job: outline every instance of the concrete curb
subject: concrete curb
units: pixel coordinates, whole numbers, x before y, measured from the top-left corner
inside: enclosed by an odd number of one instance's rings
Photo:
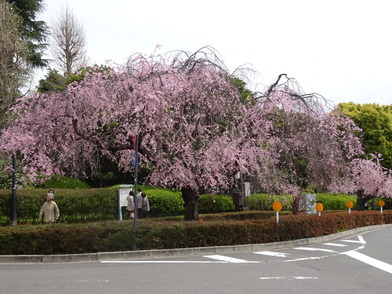
[[[80,262],[91,262],[117,260],[133,260],[149,258],[177,257],[190,256],[196,256],[208,254],[226,254],[242,252],[248,252],[272,249],[279,249],[303,245],[315,244],[329,241],[357,234],[363,232],[369,231],[382,228],[392,227],[392,224],[378,225],[362,227],[325,236],[289,241],[259,244],[255,244],[224,246],[202,247],[154,250],[123,251],[119,252],[104,252],[80,254],[46,255],[0,255],[0,263],[57,263]]]

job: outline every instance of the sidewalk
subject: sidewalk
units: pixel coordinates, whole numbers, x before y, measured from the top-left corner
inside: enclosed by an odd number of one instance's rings
[[[115,252],[105,252],[78,254],[50,255],[0,255],[0,263],[55,263],[78,262],[90,262],[114,260],[130,260],[155,258],[173,257],[212,254],[226,254],[242,252],[247,252],[286,248],[304,245],[322,243],[368,231],[388,227],[392,227],[392,223],[385,225],[378,225],[358,228],[325,236],[291,241],[279,242],[260,244],[239,245],[227,246],[205,247],[184,248],[174,249],[152,250],[127,251]]]

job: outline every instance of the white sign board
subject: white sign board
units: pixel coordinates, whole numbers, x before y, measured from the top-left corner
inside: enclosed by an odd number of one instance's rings
[[[133,185],[120,185],[118,190],[119,200],[119,206],[122,207],[127,206],[127,201],[126,199],[133,187]]]
[[[251,196],[250,183],[251,182],[244,182],[244,187],[245,195],[246,197]]]
[[[118,219],[121,220],[122,220],[122,211],[121,207],[127,206],[127,199],[126,199],[129,193],[132,189],[133,185],[120,185],[118,188]]]

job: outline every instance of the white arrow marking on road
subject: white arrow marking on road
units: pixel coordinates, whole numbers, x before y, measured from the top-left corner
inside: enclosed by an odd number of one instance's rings
[[[316,280],[319,278],[317,277],[305,277],[297,276],[294,276],[290,277],[260,277],[261,280]]]
[[[234,258],[220,255],[205,255],[207,256],[202,256],[204,257],[218,260],[230,263],[261,263],[258,261],[248,261],[241,259]]]
[[[358,252],[354,250],[350,251],[348,251],[341,254],[343,254],[347,255],[353,258],[363,262],[377,268],[392,274],[392,265],[368,256]]]
[[[354,240],[342,240],[343,242],[354,243],[362,244],[366,244],[366,242],[361,235],[359,236],[358,237],[358,241]]]
[[[322,245],[330,246],[343,247],[347,246],[347,245],[335,243],[322,243]]]
[[[282,257],[287,257],[290,255],[286,253],[273,252],[269,251],[262,251],[260,252],[252,252],[255,254],[265,255],[269,256]]]
[[[324,252],[337,253],[336,251],[328,249],[317,248],[305,247],[295,247],[297,248],[293,248],[299,250],[316,251],[320,251]]]

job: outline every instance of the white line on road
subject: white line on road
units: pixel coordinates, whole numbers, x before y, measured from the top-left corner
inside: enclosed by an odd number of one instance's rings
[[[353,258],[363,262],[377,268],[392,274],[392,265],[368,256],[358,252],[354,250],[350,251],[348,251],[341,254],[343,254],[347,255]]]
[[[347,245],[335,243],[322,243],[322,245],[330,246],[343,247],[347,246]]]
[[[295,247],[297,248],[293,248],[299,250],[316,251],[320,251],[324,252],[337,253],[336,251],[328,249],[317,248],[307,247]]]
[[[227,263],[229,262],[221,261],[174,261],[156,260],[152,260],[154,261],[149,260],[145,261],[141,260],[134,260],[130,261],[124,260],[112,260],[110,261],[101,261],[101,263],[110,264],[202,264],[221,263]]]
[[[362,236],[360,236],[362,235],[358,236],[359,241],[360,239],[361,244],[366,244],[366,242]]]
[[[241,259],[234,258],[220,255],[205,255],[207,256],[202,256],[204,257],[218,260],[230,263],[261,263],[258,261],[249,261]]]
[[[290,255],[287,253],[283,253],[267,251],[261,251],[259,252],[252,252],[255,254],[265,255],[268,256],[283,257],[287,257]]]
[[[99,279],[97,280],[75,280],[76,283],[103,283],[101,282],[105,283],[109,283],[109,280],[105,280]]]
[[[356,240],[342,240],[340,241],[351,243],[366,244],[366,242],[360,234],[358,237],[358,241]]]
[[[309,277],[293,276],[290,276],[286,277],[260,277],[261,280],[316,280],[319,278],[317,277]]]
[[[301,261],[312,260],[316,260],[326,258],[330,256],[320,256],[318,257],[314,257],[300,258],[289,260],[285,260],[282,262],[292,262]]]

